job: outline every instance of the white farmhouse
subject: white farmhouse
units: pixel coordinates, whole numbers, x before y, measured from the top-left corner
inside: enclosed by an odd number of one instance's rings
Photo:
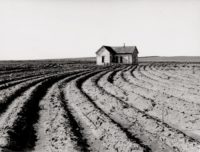
[[[138,64],[138,50],[136,46],[125,46],[125,45],[121,47],[106,46],[102,46],[96,53],[96,61],[97,65],[115,64],[117,63],[120,64]]]

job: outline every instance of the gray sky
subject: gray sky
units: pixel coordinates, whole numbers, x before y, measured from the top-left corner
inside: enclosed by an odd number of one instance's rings
[[[152,56],[156,55],[165,56],[185,55],[196,56],[200,56],[200,0],[0,0],[0,60],[11,59],[28,59],[51,58],[86,57],[95,56],[95,51],[102,45],[112,45],[114,46],[123,45],[124,41],[128,45],[135,45],[139,48],[140,56]]]

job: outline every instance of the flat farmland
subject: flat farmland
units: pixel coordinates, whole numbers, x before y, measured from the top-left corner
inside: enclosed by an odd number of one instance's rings
[[[200,64],[196,63],[150,63],[146,62],[138,65],[122,65],[96,66],[94,62],[74,61],[27,61],[5,62],[0,63],[0,151],[5,152],[13,152],[17,151],[24,152],[89,152],[167,152],[200,152]]]

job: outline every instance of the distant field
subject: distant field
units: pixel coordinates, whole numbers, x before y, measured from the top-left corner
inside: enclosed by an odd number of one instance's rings
[[[65,68],[65,70],[69,68],[73,67],[74,70],[74,67],[79,68],[81,64],[84,67],[89,68],[91,64],[92,65],[94,66],[95,62],[94,62],[93,58],[74,58],[76,59],[70,58],[72,59],[68,58],[66,59],[58,59],[34,60],[16,60],[0,61],[0,71],[13,70],[23,70],[21,69],[30,70],[38,70],[54,68],[57,69],[61,69]]]
[[[145,57],[139,57],[139,62],[200,62],[200,56],[175,56],[169,57],[153,56],[149,56]],[[81,61],[88,61],[95,62],[96,60],[96,58],[94,57],[90,57],[92,58],[80,58],[76,59],[76,61],[80,60]]]
[[[62,65],[67,64],[81,64],[79,63],[88,64],[95,64],[96,62],[96,58],[94,57],[85,57],[83,58],[74,58],[58,59],[54,59],[36,60],[16,60],[0,61],[0,66],[5,66],[10,67],[12,64],[12,67],[18,66],[24,64],[26,64],[26,66],[34,66],[35,68],[35,64],[41,64],[44,66],[48,65],[49,64],[58,64]],[[200,62],[200,56],[194,57],[196,56],[180,56],[168,57],[152,56],[149,56],[145,57],[139,57],[139,62]]]
[[[145,57],[139,57],[139,62],[200,62],[200,56],[175,56],[169,57],[153,56],[149,56]],[[76,61],[80,60],[81,61],[85,61],[83,60],[88,61],[95,62],[96,60],[96,58],[94,57],[90,57],[92,58],[80,58],[76,59]]]
[[[145,57],[139,57],[139,62],[200,62],[200,56],[176,56],[166,57],[162,56],[164,57],[160,56],[149,56]],[[73,61],[83,61],[92,62],[96,62],[96,58],[95,57],[91,57],[89,58],[83,58],[69,59],[70,62],[70,60]]]
[[[199,57],[189,56],[181,56],[167,57],[154,56],[150,57],[139,57],[139,62],[200,62],[200,57],[198,56]]]

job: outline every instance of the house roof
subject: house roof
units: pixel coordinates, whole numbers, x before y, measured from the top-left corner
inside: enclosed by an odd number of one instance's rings
[[[138,51],[136,47],[137,46],[103,46],[96,52],[97,54],[99,50],[100,51],[102,47],[106,48],[110,53],[115,54],[132,54],[136,51],[138,54]]]

